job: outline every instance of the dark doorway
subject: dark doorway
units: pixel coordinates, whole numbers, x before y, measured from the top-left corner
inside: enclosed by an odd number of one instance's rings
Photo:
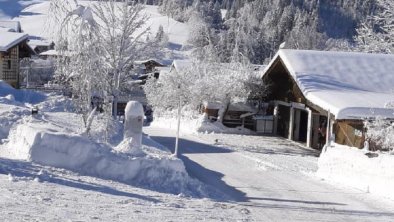
[[[300,122],[299,137],[299,141],[302,142],[306,142],[307,140],[308,121],[308,112],[305,111],[301,111],[300,114]]]
[[[287,138],[288,136],[289,129],[290,113],[290,107],[281,105],[278,106],[279,110],[278,117],[277,134],[280,136]]]

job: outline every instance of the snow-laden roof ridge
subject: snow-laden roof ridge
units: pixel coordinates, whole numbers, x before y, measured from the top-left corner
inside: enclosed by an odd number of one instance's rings
[[[23,33],[9,32],[0,32],[0,51],[4,52],[23,41],[28,39],[28,34]]]

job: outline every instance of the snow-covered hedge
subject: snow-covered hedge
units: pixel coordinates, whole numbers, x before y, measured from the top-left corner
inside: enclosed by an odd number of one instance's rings
[[[370,159],[363,150],[335,144],[334,146],[328,147],[326,151],[323,151],[318,161],[318,167],[317,175],[320,177],[333,182],[354,187],[364,191],[387,197],[394,199],[394,194],[392,191],[394,187],[394,155],[390,155],[386,153],[377,153],[379,156]]]
[[[205,196],[204,188],[200,182],[189,177],[181,160],[173,157],[168,152],[152,147],[145,147],[144,151],[144,155],[135,156],[113,150],[112,148],[104,145],[94,143],[88,139],[80,135],[61,131],[49,125],[44,125],[38,122],[29,122],[19,125],[11,132],[10,141],[7,146],[8,153],[14,158],[22,159],[50,166],[68,169],[77,172],[88,175],[114,180],[145,187],[164,192],[168,192],[176,194],[182,193],[187,195],[198,196]],[[156,151],[149,153],[145,152],[150,149]],[[145,142],[150,138],[145,138]]]
[[[181,118],[181,122],[180,131],[185,134],[208,133],[220,133],[243,134],[256,134],[252,131],[250,129],[239,127],[234,128],[230,128],[225,126],[220,122],[216,121],[217,122],[212,122],[204,115],[202,115],[198,118],[187,118],[185,117]],[[177,118],[174,116],[155,116],[153,121],[151,125],[156,127],[176,130],[177,126]]]

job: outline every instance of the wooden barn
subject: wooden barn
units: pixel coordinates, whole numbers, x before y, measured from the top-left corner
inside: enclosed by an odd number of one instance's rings
[[[269,115],[274,116],[274,133],[292,140],[303,142],[309,147],[320,148],[330,140],[335,140],[335,143],[362,148],[365,140],[363,122],[367,119],[372,119],[378,116],[394,119],[394,113],[392,109],[385,108],[387,103],[394,100],[392,92],[394,88],[394,55],[388,55],[342,52],[328,52],[304,50],[295,50],[281,49],[262,73],[262,77],[270,86],[270,92],[267,98],[271,107]]]
[[[28,35],[26,34],[14,32],[10,32],[0,32],[0,79],[5,81],[17,89],[19,86],[19,63],[20,59],[26,57],[30,57],[31,53],[31,48],[27,44],[28,39]]]

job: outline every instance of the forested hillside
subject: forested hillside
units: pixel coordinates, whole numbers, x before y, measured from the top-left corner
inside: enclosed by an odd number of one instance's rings
[[[356,47],[358,31],[370,15],[374,15],[382,11],[382,7],[378,0],[340,0],[336,1],[324,0],[215,0],[141,0],[146,3],[160,5],[161,12],[172,17],[181,22],[188,22],[192,24],[190,44],[196,48],[197,55],[204,55],[207,49],[212,54],[220,55],[219,59],[224,62],[246,56],[252,63],[262,63],[272,57],[282,43],[287,42],[281,47],[299,49],[342,50]]]

